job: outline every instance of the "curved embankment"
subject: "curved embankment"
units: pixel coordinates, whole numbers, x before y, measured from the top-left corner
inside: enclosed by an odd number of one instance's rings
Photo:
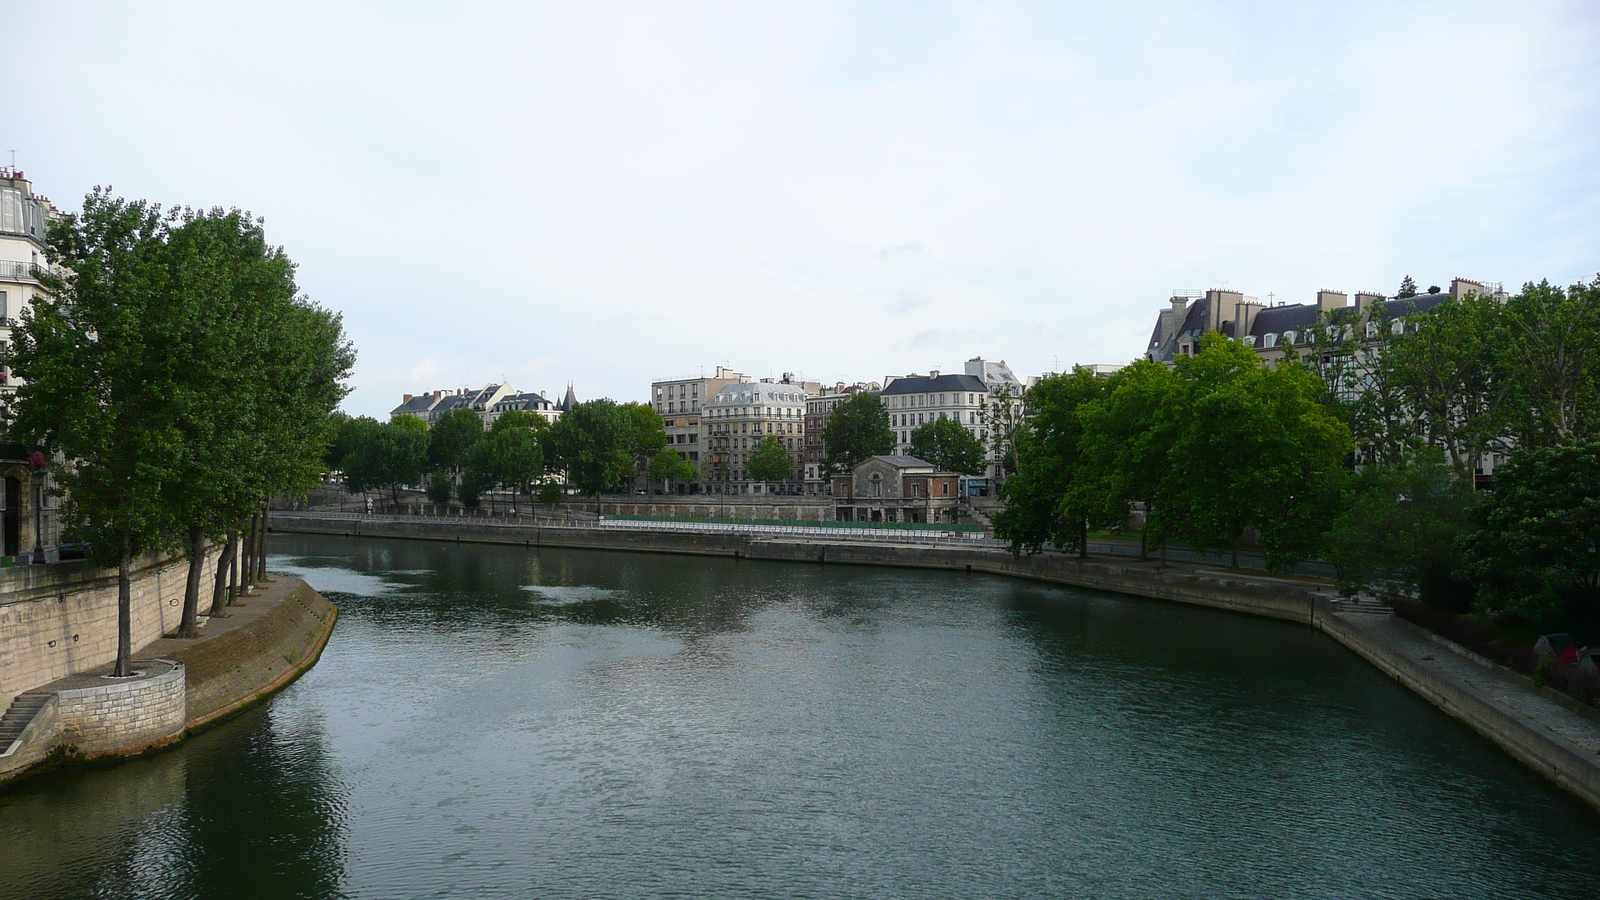
[[[337,618],[337,609],[298,578],[279,578],[262,586],[221,617],[211,617],[198,639],[160,638],[135,653],[138,678],[108,679],[108,665],[68,676],[20,695],[14,708],[31,710],[31,718],[13,741],[0,748],[0,784],[67,764],[109,757],[137,755],[169,745],[267,699],[313,666],[326,646]]]
[[[902,545],[714,533],[502,525],[469,520],[324,517],[276,512],[271,526],[279,531],[354,536],[414,538],[436,541],[723,556],[741,559],[915,567],[999,574],[1184,603],[1302,623],[1324,632],[1451,716],[1462,721],[1530,767],[1600,811],[1600,721],[1591,710],[1579,712],[1552,701],[1493,664],[1393,617],[1344,613],[1326,585],[1184,565],[1162,565],[1154,561],[1090,559],[1053,555],[1017,558],[1003,551],[958,546]]]

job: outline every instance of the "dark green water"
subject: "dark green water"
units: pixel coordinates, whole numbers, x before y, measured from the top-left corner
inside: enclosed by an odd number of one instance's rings
[[[277,535],[277,568],[302,574],[341,605],[341,621],[320,664],[268,705],[158,757],[40,780],[0,797],[0,898],[571,897],[1115,897],[1545,897],[1581,893],[1600,881],[1600,819],[1327,639],[1304,627],[979,575]]]

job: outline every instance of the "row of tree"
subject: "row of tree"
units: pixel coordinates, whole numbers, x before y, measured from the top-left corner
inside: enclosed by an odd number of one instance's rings
[[[119,570],[118,674],[126,674],[130,652],[130,562],[141,552],[182,547],[191,559],[180,633],[195,635],[206,543],[224,544],[212,590],[212,609],[224,605],[227,573],[242,542],[247,580],[264,575],[262,512],[273,493],[306,489],[318,481],[331,412],[346,392],[343,382],[355,360],[338,316],[299,295],[290,258],[266,241],[261,221],[237,210],[170,210],[120,198],[98,188],[85,199],[82,213],[52,222],[47,240],[52,271],[40,277],[45,291],[24,314],[6,361],[23,381],[5,410],[9,435],[46,450],[66,500],[63,518],[87,530],[92,560]]]
[[[1336,564],[1343,590],[1417,596],[1437,606],[1511,615],[1600,632],[1600,408],[1600,284],[1599,280],[1562,289],[1545,283],[1527,285],[1514,298],[1456,298],[1391,323],[1381,305],[1358,320],[1353,309],[1327,317],[1295,355],[1273,366],[1262,365],[1254,351],[1216,333],[1203,338],[1200,352],[1168,366],[1142,360],[1105,379],[1081,371],[1045,379],[1026,395],[1031,418],[1017,435],[1018,472],[1001,490],[1007,505],[994,524],[1018,553],[1053,547],[1084,551],[1089,529],[1122,527],[1142,508],[1145,546],[1171,541],[1235,553],[1247,540],[1259,543],[1269,567],[1280,569],[1317,554]],[[1507,461],[1494,472],[1492,493],[1477,474],[1495,456]]]
[[[426,484],[430,501],[443,504],[455,499],[475,509],[485,494],[497,491],[540,494],[546,503],[558,501],[562,488],[552,475],[589,496],[627,486],[634,477],[693,480],[696,467],[667,447],[663,419],[648,405],[602,399],[581,403],[553,423],[536,414],[517,410],[502,413],[487,431],[476,411],[452,409],[430,427],[414,417],[402,416],[387,423],[335,414],[336,437],[325,457],[327,467],[342,471],[346,487],[351,491],[386,490],[397,505],[402,488]]]

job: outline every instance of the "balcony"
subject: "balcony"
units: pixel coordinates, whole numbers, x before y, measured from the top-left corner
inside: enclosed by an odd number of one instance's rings
[[[46,268],[32,263],[19,261],[0,260],[0,279],[15,281],[26,281],[38,283],[39,275],[48,271]]]

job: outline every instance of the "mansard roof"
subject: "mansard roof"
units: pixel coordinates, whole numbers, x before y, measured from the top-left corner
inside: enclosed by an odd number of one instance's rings
[[[964,374],[942,374],[936,377],[928,376],[909,376],[895,379],[880,392],[885,395],[894,395],[943,391],[986,392],[988,388],[979,376]]]

